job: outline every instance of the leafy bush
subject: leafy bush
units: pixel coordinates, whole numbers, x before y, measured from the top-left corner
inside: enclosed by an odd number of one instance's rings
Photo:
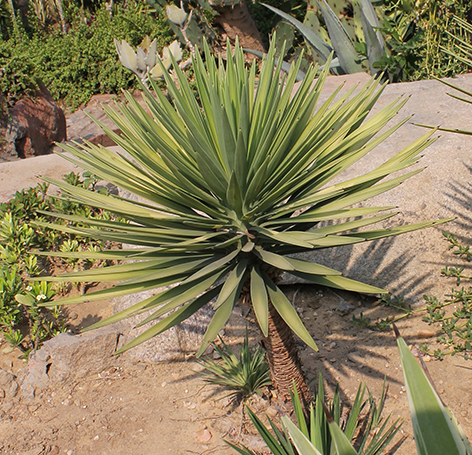
[[[22,55],[15,55],[14,51],[14,47],[10,47],[0,42],[0,90],[4,97],[7,106],[12,106],[25,95],[33,96],[37,89],[38,78],[37,78],[34,65]],[[0,109],[1,114],[3,109]]]
[[[452,76],[467,70],[466,66],[440,50],[441,46],[450,50],[452,46],[449,33],[456,34],[460,28],[453,18],[455,14],[462,18],[466,17],[470,9],[468,3],[449,0],[443,2],[400,0],[382,0],[372,1],[375,11],[371,7],[370,1],[345,2],[308,0],[305,17],[300,18],[300,13],[304,8],[291,6],[289,1],[282,6],[273,4],[284,11],[268,6],[273,11],[277,12],[287,23],[279,22],[276,27],[279,38],[279,49],[283,40],[287,40],[287,56],[298,55],[301,46],[306,48],[305,58],[324,62],[332,49],[325,48],[325,43],[334,49],[340,64],[332,65],[332,71],[336,73],[361,71],[369,66],[372,74],[376,71],[383,71],[391,82],[419,80],[434,77]],[[304,43],[296,40],[288,22],[306,39]],[[363,60],[369,60],[369,65],[362,64]],[[326,13],[332,7],[331,15]],[[293,16],[298,13],[297,21]]]
[[[84,251],[101,249],[105,244],[87,237],[73,234],[59,234],[48,227],[47,222],[49,218],[45,213],[51,211],[67,211],[72,214],[103,219],[109,219],[108,213],[91,209],[80,204],[73,203],[65,199],[57,198],[47,195],[48,184],[41,184],[36,187],[20,191],[8,202],[0,203],[0,332],[12,346],[17,346],[26,353],[33,349],[37,349],[43,341],[66,329],[64,317],[58,307],[49,309],[39,307],[40,303],[49,302],[59,290],[48,283],[29,283],[28,278],[38,276],[44,271],[56,267],[64,269],[91,267],[93,263],[81,263],[77,260],[67,263],[54,258],[44,259],[32,250],[41,249],[51,251]],[[78,187],[94,189],[96,181],[90,174],[83,179],[72,173],[64,177],[66,181]],[[77,223],[62,221],[64,225],[77,225]]]
[[[425,0],[420,0],[414,3],[410,0],[385,0],[377,2],[381,4],[378,9],[381,15],[383,26],[381,30],[386,37],[386,42],[390,55],[380,63],[386,65],[394,76],[394,81],[406,81],[427,79],[433,77],[450,77],[467,71],[467,67],[449,55],[441,51],[441,46],[451,50],[453,45],[448,33],[457,34],[459,30],[458,25],[451,19],[456,15],[465,20],[470,9],[469,1],[446,0],[440,2]]]
[[[88,101],[92,95],[102,93],[116,94],[125,89],[134,89],[137,85],[133,73],[122,66],[118,59],[113,39],[124,39],[134,46],[138,45],[146,35],[157,39],[159,49],[172,41],[173,37],[165,19],[161,16],[154,17],[147,12],[142,0],[130,1],[125,9],[119,5],[112,19],[104,4],[97,12],[95,16],[86,17],[81,9],[75,9],[75,20],[71,24],[69,32],[65,35],[56,27],[45,31],[36,31],[28,37],[25,33],[22,40],[0,41],[0,68],[7,68],[0,84],[1,91],[13,102],[35,85],[37,79],[42,80],[56,100],[62,100],[73,109]]]

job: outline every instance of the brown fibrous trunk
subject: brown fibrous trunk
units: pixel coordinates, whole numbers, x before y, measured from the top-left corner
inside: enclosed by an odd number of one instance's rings
[[[290,399],[290,391],[295,386],[301,398],[305,409],[313,398],[313,395],[306,382],[305,376],[302,370],[297,347],[292,331],[278,313],[273,305],[269,303],[269,319],[268,336],[263,339],[264,344],[271,373],[272,382],[277,391],[280,398],[286,402]]]
[[[215,19],[222,27],[229,38],[233,41],[238,37],[240,45],[244,48],[265,52],[265,47],[260,33],[255,22],[250,13],[244,0],[240,0],[240,2],[233,6],[217,7],[218,15]]]

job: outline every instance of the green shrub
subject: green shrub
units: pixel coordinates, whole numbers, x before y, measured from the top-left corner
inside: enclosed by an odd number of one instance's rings
[[[383,25],[381,29],[385,36],[390,55],[381,63],[388,66],[389,71],[394,70],[394,81],[407,81],[428,79],[432,77],[451,77],[457,74],[467,72],[467,66],[441,51],[441,47],[452,50],[453,44],[447,32],[455,34],[459,31],[458,25],[452,21],[453,16],[458,15],[462,20],[466,18],[470,10],[469,1],[445,0],[440,2],[425,0],[414,2],[410,0],[383,0],[375,3],[381,4],[378,9],[381,14]]]
[[[37,84],[38,80],[36,76],[34,65],[22,55],[15,55],[14,51],[15,47],[9,47],[7,42],[5,46],[0,41],[0,90],[4,97],[7,106],[11,106],[25,95],[32,96],[37,89]],[[0,115],[4,110],[0,108]]]
[[[97,251],[106,245],[87,237],[68,233],[60,234],[50,229],[47,224],[50,218],[44,212],[59,211],[82,216],[110,219],[109,213],[90,209],[80,204],[73,203],[68,200],[47,195],[48,184],[41,184],[35,187],[20,191],[8,202],[0,204],[0,332],[12,346],[17,346],[27,354],[32,349],[36,349],[47,339],[66,329],[63,315],[57,306],[50,309],[42,308],[38,304],[50,301],[58,291],[49,283],[32,283],[28,281],[29,277],[39,276],[43,271],[56,267],[67,269],[77,269],[90,268],[94,261],[82,261],[76,260],[65,262],[55,259],[45,259],[33,251],[37,249],[53,251]],[[95,189],[96,181],[93,176],[87,175],[82,179],[76,174],[71,173],[64,178],[69,183],[82,188]],[[78,223],[54,220],[64,224],[77,226]]]
[[[146,35],[157,39],[159,49],[173,41],[173,36],[163,16],[154,17],[148,13],[142,1],[130,1],[126,8],[118,6],[112,19],[104,5],[99,9],[95,16],[86,17],[81,9],[75,8],[75,20],[71,25],[68,34],[63,34],[57,27],[42,31],[35,31],[29,36],[25,35],[20,42],[14,40],[0,41],[0,66],[7,69],[0,83],[1,90],[12,103],[33,87],[38,78],[43,81],[51,93],[55,100],[62,100],[73,109],[88,101],[92,95],[102,93],[117,94],[123,90],[137,87],[134,75],[120,64],[113,41],[114,38],[127,40],[132,46],[138,45]]]

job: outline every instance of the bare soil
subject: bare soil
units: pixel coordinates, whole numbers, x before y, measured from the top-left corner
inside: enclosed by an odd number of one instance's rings
[[[145,455],[232,454],[237,453],[223,442],[223,438],[233,442],[242,442],[261,454],[267,453],[248,419],[243,416],[241,407],[225,398],[225,391],[202,382],[200,365],[193,358],[180,362],[156,364],[137,362],[125,357],[116,357],[114,365],[98,374],[73,383],[64,383],[50,387],[34,398],[26,400],[19,393],[8,401],[0,389],[0,454],[37,455],[50,454]],[[384,416],[401,417],[405,422],[389,453],[416,455],[400,363],[395,340],[391,331],[379,332],[352,324],[352,316],[362,313],[374,321],[392,314],[391,310],[380,305],[373,299],[346,292],[336,291],[310,285],[291,285],[283,288],[302,316],[320,349],[318,353],[300,344],[301,359],[308,378],[315,382],[321,372],[330,395],[339,381],[343,401],[347,405],[351,403],[361,382],[366,384],[375,397],[380,396],[385,378],[389,387]],[[472,363],[458,356],[449,356],[440,362],[426,357],[428,368],[445,402],[451,409],[468,435],[472,435]],[[435,342],[435,328],[424,324],[419,313],[416,317],[400,320],[397,325],[408,344]],[[74,307],[69,314],[71,326],[82,326],[105,315],[111,310],[106,306],[89,303]],[[249,404],[263,419],[265,414],[277,420],[282,410],[269,389],[263,398],[254,397]],[[18,352],[3,353],[0,345],[0,367],[16,375],[26,366]],[[241,341],[241,337],[228,330],[224,341],[237,346]],[[255,330],[250,333],[255,344],[258,336]],[[252,314],[248,311],[247,320],[254,322]]]

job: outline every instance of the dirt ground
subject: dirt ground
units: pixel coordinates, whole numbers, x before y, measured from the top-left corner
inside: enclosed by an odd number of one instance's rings
[[[5,392],[0,393],[0,454],[37,455],[49,454],[146,455],[230,454],[236,452],[224,443],[223,438],[233,442],[242,442],[261,454],[267,453],[250,423],[241,413],[241,408],[226,398],[224,391],[202,382],[200,365],[192,358],[184,362],[154,364],[137,362],[123,357],[117,357],[112,367],[82,381],[50,387],[32,399],[24,400],[19,393],[12,399],[6,399]],[[331,396],[335,383],[339,382],[344,404],[352,402],[360,382],[366,383],[375,397],[379,398],[385,377],[389,388],[384,414],[402,418],[405,422],[389,453],[408,455],[416,454],[398,353],[392,332],[378,332],[352,324],[352,316],[362,313],[374,320],[391,315],[391,310],[380,305],[373,299],[346,292],[336,291],[310,285],[284,286],[287,296],[292,299],[321,350],[317,353],[300,344],[302,363],[309,379],[317,378],[320,370]],[[427,365],[445,402],[452,410],[468,435],[472,435],[472,362],[449,356],[441,361],[430,360]],[[399,320],[398,327],[409,344],[434,342],[434,328],[425,324],[420,316]],[[266,414],[277,420],[281,411],[276,402],[271,402],[269,390],[266,397],[250,400],[250,406],[262,417]],[[70,324],[80,325],[90,314],[101,317],[110,309],[90,304],[74,307]],[[26,365],[17,352],[3,353],[0,345],[0,367],[17,375]],[[228,330],[225,341],[236,346],[242,341]],[[257,332],[252,331],[253,342],[257,342]],[[246,319],[254,322],[250,312]]]

